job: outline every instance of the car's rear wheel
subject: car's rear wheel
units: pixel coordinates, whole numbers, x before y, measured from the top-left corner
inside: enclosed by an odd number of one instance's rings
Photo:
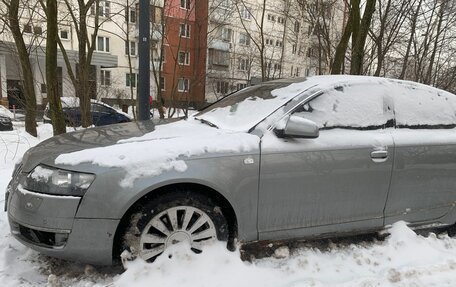
[[[133,257],[140,257],[145,260],[152,262],[169,247],[180,242],[187,242],[192,250],[196,253],[201,253],[205,245],[218,241],[227,241],[229,233],[226,219],[222,213],[221,209],[214,204],[210,199],[197,194],[193,194],[189,192],[180,192],[167,194],[141,206],[140,211],[135,213],[131,217],[130,225],[127,229],[123,237],[123,249],[129,250]]]

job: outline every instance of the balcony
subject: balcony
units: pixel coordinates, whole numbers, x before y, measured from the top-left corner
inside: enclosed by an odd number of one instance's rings
[[[231,43],[218,39],[214,39],[208,44],[208,48],[211,49],[223,51],[229,52],[231,48]]]

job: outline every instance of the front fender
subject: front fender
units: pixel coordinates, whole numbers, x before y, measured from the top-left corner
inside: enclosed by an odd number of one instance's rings
[[[203,185],[214,190],[227,199],[233,208],[237,218],[239,239],[247,241],[257,240],[257,210],[259,166],[259,152],[253,153],[185,160],[187,168],[184,172],[172,171],[164,172],[157,176],[140,178],[134,181],[133,187],[121,187],[120,183],[126,172],[121,169],[110,169],[102,174],[98,174],[97,178],[85,195],[82,200],[76,216],[78,218],[88,218],[121,219],[131,206],[144,196],[162,187],[180,183],[193,183]]]

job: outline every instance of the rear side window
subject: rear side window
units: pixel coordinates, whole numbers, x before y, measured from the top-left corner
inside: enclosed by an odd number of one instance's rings
[[[399,84],[392,92],[394,103],[394,107],[396,122],[396,126],[400,128],[421,128],[425,129],[432,128],[452,128],[456,126],[456,95],[440,90],[419,85],[407,84]]]
[[[338,86],[325,92],[316,98],[308,102],[294,112],[294,114],[313,121],[322,129],[340,128],[353,129],[378,129],[393,125],[393,114],[392,107],[384,100],[387,93],[387,88],[381,85],[369,83],[369,85],[365,84],[348,85]]]

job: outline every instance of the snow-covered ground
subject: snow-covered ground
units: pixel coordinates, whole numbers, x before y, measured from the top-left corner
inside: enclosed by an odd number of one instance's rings
[[[326,286],[456,286],[456,240],[444,235],[424,237],[417,235],[402,222],[396,224],[390,229],[391,235],[382,241],[372,240],[347,242],[322,246],[307,244],[290,250],[286,247],[277,248],[274,256],[245,262],[240,259],[240,252],[228,252],[221,243],[211,246],[201,254],[197,255],[189,251],[186,245],[177,245],[158,258],[154,264],[146,264],[138,260],[129,263],[125,272],[117,267],[106,267],[100,268],[48,258],[28,249],[13,239],[10,234],[6,214],[1,211],[0,216],[0,286],[186,286],[269,286],[273,287]],[[53,128],[49,125],[39,125],[39,138],[34,138],[26,134],[20,126],[10,132],[0,132],[0,195],[3,200],[3,193],[10,178],[14,164],[28,148],[51,136]]]

